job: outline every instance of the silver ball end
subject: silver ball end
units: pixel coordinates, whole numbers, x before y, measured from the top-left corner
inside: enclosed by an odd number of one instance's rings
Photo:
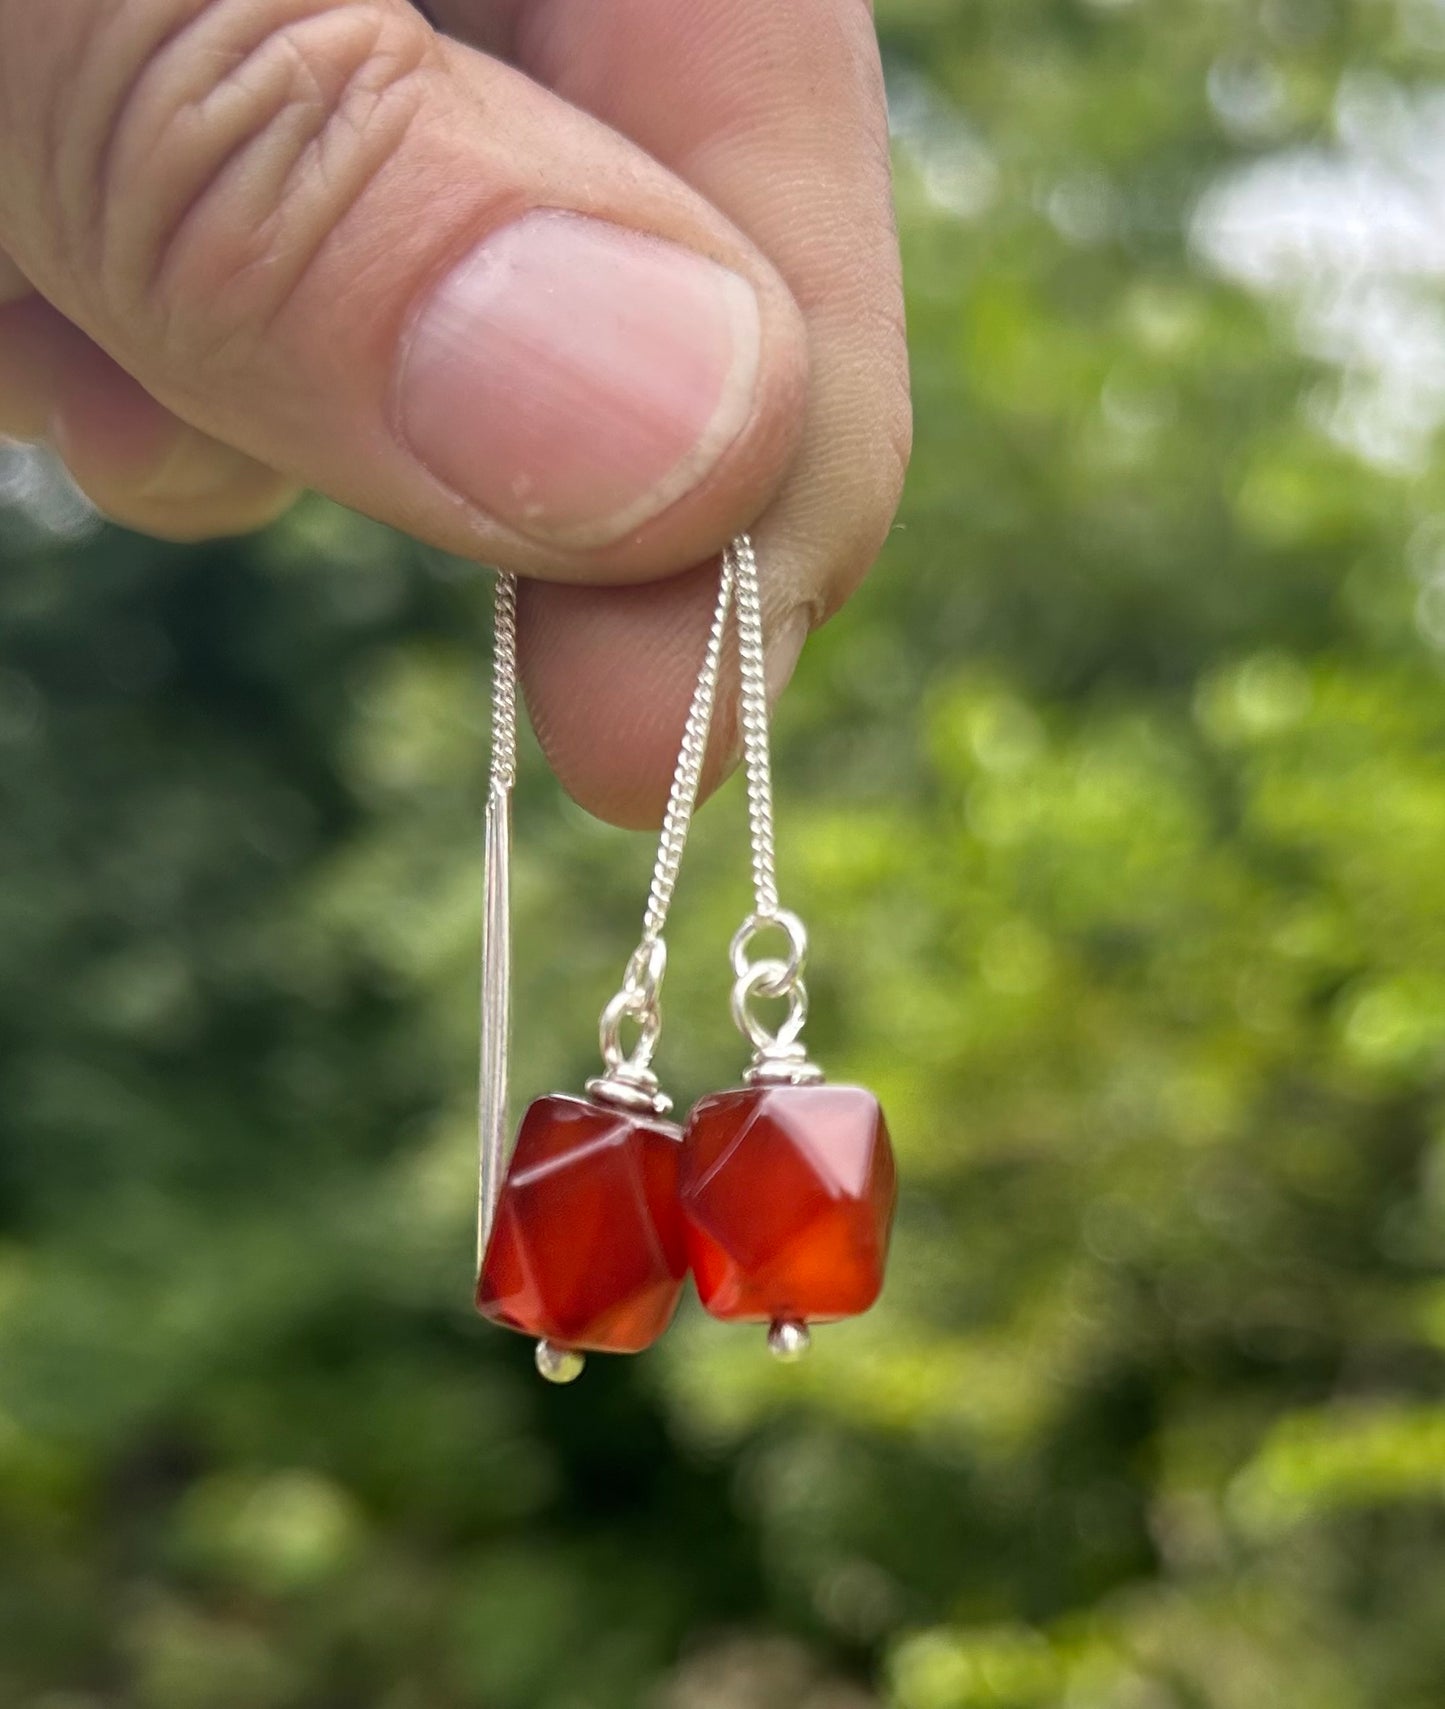
[[[585,1355],[575,1350],[559,1347],[544,1339],[537,1343],[535,1351],[535,1362],[538,1373],[548,1382],[559,1385],[569,1384],[580,1376],[585,1366]]]
[[[797,1320],[786,1319],[774,1321],[769,1330],[767,1340],[768,1348],[773,1357],[781,1363],[790,1364],[798,1362],[806,1356],[811,1347],[811,1334],[806,1324]]]

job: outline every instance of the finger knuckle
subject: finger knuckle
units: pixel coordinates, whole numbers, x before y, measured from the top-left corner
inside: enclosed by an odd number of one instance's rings
[[[94,145],[86,262],[104,313],[147,328],[155,345],[180,369],[244,360],[247,349],[293,298],[318,253],[398,148],[420,105],[419,75],[429,52],[430,36],[413,13],[371,0],[189,0],[179,21],[141,45],[112,89],[108,119]]]

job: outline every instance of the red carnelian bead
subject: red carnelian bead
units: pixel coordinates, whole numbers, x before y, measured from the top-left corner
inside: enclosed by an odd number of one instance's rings
[[[896,1191],[896,1174],[887,1127],[876,1097],[861,1087],[784,1084],[735,1090],[707,1097],[694,1108],[686,1131],[681,1192],[690,1261],[703,1305],[717,1318],[752,1321],[834,1319],[864,1312],[881,1290]]]
[[[657,1340],[674,1314],[686,1272],[685,1243],[678,1206],[681,1130],[672,1123],[567,1096],[551,1094],[534,1102],[525,1113],[502,1189],[477,1288],[476,1307],[487,1318],[568,1349],[636,1353]]]

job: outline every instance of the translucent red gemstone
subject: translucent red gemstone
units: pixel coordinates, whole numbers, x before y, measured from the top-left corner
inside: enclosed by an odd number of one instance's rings
[[[477,1289],[477,1310],[494,1321],[566,1348],[613,1352],[638,1352],[659,1338],[675,1311],[687,1267],[678,1196],[682,1132],[674,1124],[558,1094],[534,1101],[524,1116],[503,1186]]]
[[[860,1086],[778,1085],[729,1091],[704,1098],[691,1113],[685,1139],[681,1190],[689,1259],[703,1304],[715,1317],[737,1320],[829,1320],[864,1312],[881,1290],[896,1193],[896,1172],[887,1128],[877,1098]]]

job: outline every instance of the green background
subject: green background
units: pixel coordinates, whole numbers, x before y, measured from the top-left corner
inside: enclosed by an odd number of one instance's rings
[[[533,1377],[528,1346],[469,1313],[479,836],[485,737],[487,579],[314,501],[257,541],[182,550],[94,529],[38,463],[6,454],[0,568],[0,1704],[50,1709],[1439,1709],[1445,1694],[1445,476],[1436,430],[1445,407],[1445,9],[1431,0],[891,0],[883,5],[917,402],[917,454],[900,522],[866,591],[811,645],[777,726],[783,891],[813,925],[814,1054],[884,1097],[904,1178],[891,1284],[873,1315],[827,1331],[796,1371],[690,1308],[659,1350],[552,1391]],[[651,847],[571,808],[529,752],[519,796],[517,1094],[577,1085],[591,1071],[595,1018],[634,939]],[[742,1053],[727,1021],[726,942],[747,901],[737,785],[704,813],[678,901],[664,1067],[680,1099],[735,1079]]]

